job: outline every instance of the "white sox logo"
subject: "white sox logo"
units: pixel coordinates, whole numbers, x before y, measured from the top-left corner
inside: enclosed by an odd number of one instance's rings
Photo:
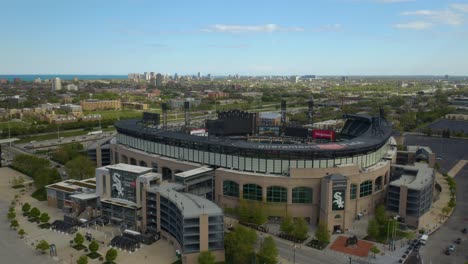
[[[340,192],[335,192],[333,198],[334,198],[333,203],[337,205],[335,206],[340,209],[344,208],[344,202],[342,197],[342,193]]]
[[[116,189],[118,193],[118,197],[122,197],[122,199],[124,195],[123,190],[123,188],[120,179],[120,175],[118,173],[114,173],[112,177],[113,178],[113,182],[112,187]]]

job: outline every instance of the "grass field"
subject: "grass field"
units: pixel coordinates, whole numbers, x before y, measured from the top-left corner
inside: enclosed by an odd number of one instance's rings
[[[110,119],[124,119],[137,118],[142,116],[143,111],[139,110],[119,110],[117,111],[99,111],[87,112],[83,113],[86,115],[93,114],[99,114],[101,115],[103,120]]]
[[[52,134],[43,135],[35,136],[31,136],[25,137],[20,139],[17,143],[26,143],[32,141],[42,141],[46,140],[55,139],[57,138],[57,134],[56,133],[52,133]],[[85,135],[89,132],[87,131],[72,131],[70,132],[60,132],[60,137],[69,137]]]

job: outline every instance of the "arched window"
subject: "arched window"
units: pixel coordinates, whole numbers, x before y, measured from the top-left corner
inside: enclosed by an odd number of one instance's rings
[[[292,203],[312,203],[313,192],[312,188],[306,187],[297,187],[292,189]]]
[[[124,155],[122,155],[121,160],[122,163],[128,164],[128,157]]]
[[[158,172],[158,164],[154,162],[152,162],[152,171],[156,173]]]
[[[162,170],[162,179],[165,180],[171,180],[172,178],[172,170],[166,167],[163,167]]]
[[[382,183],[382,178],[384,177],[380,176],[375,180],[375,191],[377,191],[381,190],[383,186]]]
[[[139,166],[146,167],[148,167],[146,162],[144,161],[140,161],[139,164]]]
[[[136,159],[132,158],[130,158],[130,164],[133,165],[137,165],[137,163]]]
[[[239,198],[239,184],[233,181],[230,181],[228,180],[223,182],[223,195],[225,196],[229,196]]]
[[[360,184],[360,197],[364,197],[368,196],[372,194],[372,181],[370,180],[366,181],[364,181],[364,182]]]
[[[286,203],[287,201],[287,189],[283,187],[277,186],[272,186],[267,188],[267,202]]]
[[[351,200],[356,199],[357,195],[357,184],[351,184],[350,187],[350,198]]]
[[[262,187],[258,185],[254,184],[246,184],[244,185],[243,186],[243,198],[249,200],[263,201],[262,200]]]

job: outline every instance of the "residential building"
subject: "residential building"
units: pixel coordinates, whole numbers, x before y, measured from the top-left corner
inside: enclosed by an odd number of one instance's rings
[[[122,108],[121,101],[119,100],[103,100],[89,99],[87,100],[81,101],[80,104],[83,110],[84,111],[105,110],[119,110]]]
[[[52,91],[59,91],[63,88],[61,86],[61,82],[60,78],[57,77],[53,79],[52,82]]]

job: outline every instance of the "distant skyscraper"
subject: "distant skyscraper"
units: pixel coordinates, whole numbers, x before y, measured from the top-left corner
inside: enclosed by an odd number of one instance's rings
[[[177,80],[178,78],[178,74],[176,72],[174,75],[174,80]]]
[[[446,75],[444,76],[446,81],[447,80],[449,79],[449,75]]]
[[[343,82],[345,82],[349,80],[349,77],[348,76],[344,76],[341,78]]]
[[[207,74],[207,79],[211,79],[211,74]]]
[[[157,87],[161,87],[163,84],[163,78],[164,78],[162,74],[158,73],[157,75],[156,73],[155,86]]]
[[[52,81],[52,91],[60,91],[62,87],[61,86],[61,82],[60,78],[56,77],[58,78],[54,78]]]
[[[199,80],[201,77],[201,73],[199,71],[197,76]]]

